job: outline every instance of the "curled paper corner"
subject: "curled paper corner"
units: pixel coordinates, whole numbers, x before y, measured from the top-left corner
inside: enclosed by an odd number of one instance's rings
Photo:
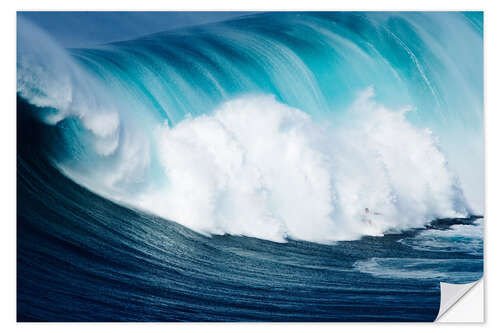
[[[484,321],[483,307],[484,297],[484,285],[483,278],[479,280],[471,283],[463,284],[453,284],[440,282],[441,295],[439,312],[435,320],[437,322],[471,322],[480,323]]]

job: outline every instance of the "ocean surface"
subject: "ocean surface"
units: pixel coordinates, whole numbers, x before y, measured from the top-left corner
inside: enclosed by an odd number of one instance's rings
[[[45,32],[18,16],[17,93],[17,321],[433,321],[439,310],[440,295],[439,282],[473,283],[483,275],[483,122],[482,13],[259,13],[227,21],[168,31],[131,40],[78,49],[63,49]]]

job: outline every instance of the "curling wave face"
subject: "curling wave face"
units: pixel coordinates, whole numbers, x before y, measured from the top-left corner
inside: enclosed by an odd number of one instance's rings
[[[274,13],[148,36],[137,40],[105,45],[94,49],[64,50],[30,23],[20,20],[18,75],[18,94],[39,109],[38,118],[61,129],[51,157],[55,164],[74,180],[107,198],[149,211],[203,233],[244,235],[282,242],[289,238],[325,243],[420,226],[435,218],[464,216],[472,211],[482,213],[482,156],[482,62],[482,20],[474,15],[450,14],[292,14]]]

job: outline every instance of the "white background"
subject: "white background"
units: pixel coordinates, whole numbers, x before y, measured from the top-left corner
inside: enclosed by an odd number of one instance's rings
[[[489,1],[474,0],[464,1],[423,0],[405,1],[384,0],[366,1],[349,0],[325,1],[308,0],[304,1],[259,0],[245,1],[216,0],[206,1],[184,0],[180,1],[126,0],[107,1],[103,0],[70,1],[58,0],[47,0],[37,1],[23,0],[15,1],[3,0],[0,13],[1,37],[0,44],[1,70],[0,146],[2,150],[0,157],[0,213],[0,253],[2,257],[0,264],[0,332],[21,331],[54,332],[68,332],[106,331],[135,332],[139,330],[203,332],[252,332],[256,331],[291,332],[328,332],[352,330],[371,333],[384,332],[420,332],[430,330],[461,332],[474,332],[485,329],[498,331],[500,326],[498,261],[499,243],[496,239],[499,235],[500,211],[500,160],[499,156],[500,148],[499,103],[500,89],[499,74],[500,13],[495,0]],[[345,323],[295,324],[272,323],[242,324],[219,323],[205,324],[190,323],[142,324],[131,323],[121,324],[40,324],[16,323],[16,144],[16,97],[15,93],[16,79],[16,10],[433,10],[484,10],[485,82],[486,181],[485,258],[485,324],[372,324]]]

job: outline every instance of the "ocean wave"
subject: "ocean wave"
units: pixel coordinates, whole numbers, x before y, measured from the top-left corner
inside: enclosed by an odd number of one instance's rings
[[[482,123],[479,64],[469,61],[468,55],[451,59],[448,53],[464,54],[462,38],[468,38],[467,52],[482,53],[482,34],[466,15],[435,15],[306,13],[298,15],[280,13],[244,17],[236,20],[152,35],[132,41],[102,45],[92,49],[63,50],[43,32],[24,20],[20,22],[17,93],[37,108],[41,120],[62,130],[59,138],[52,143],[61,153],[50,157],[60,170],[82,185],[113,200],[169,218],[202,233],[243,235],[283,242],[290,238],[325,243],[421,226],[436,218],[465,216],[472,211],[482,213],[482,185],[477,180],[482,174]],[[442,26],[453,21],[453,30]],[[414,105],[412,113],[405,105]]]

